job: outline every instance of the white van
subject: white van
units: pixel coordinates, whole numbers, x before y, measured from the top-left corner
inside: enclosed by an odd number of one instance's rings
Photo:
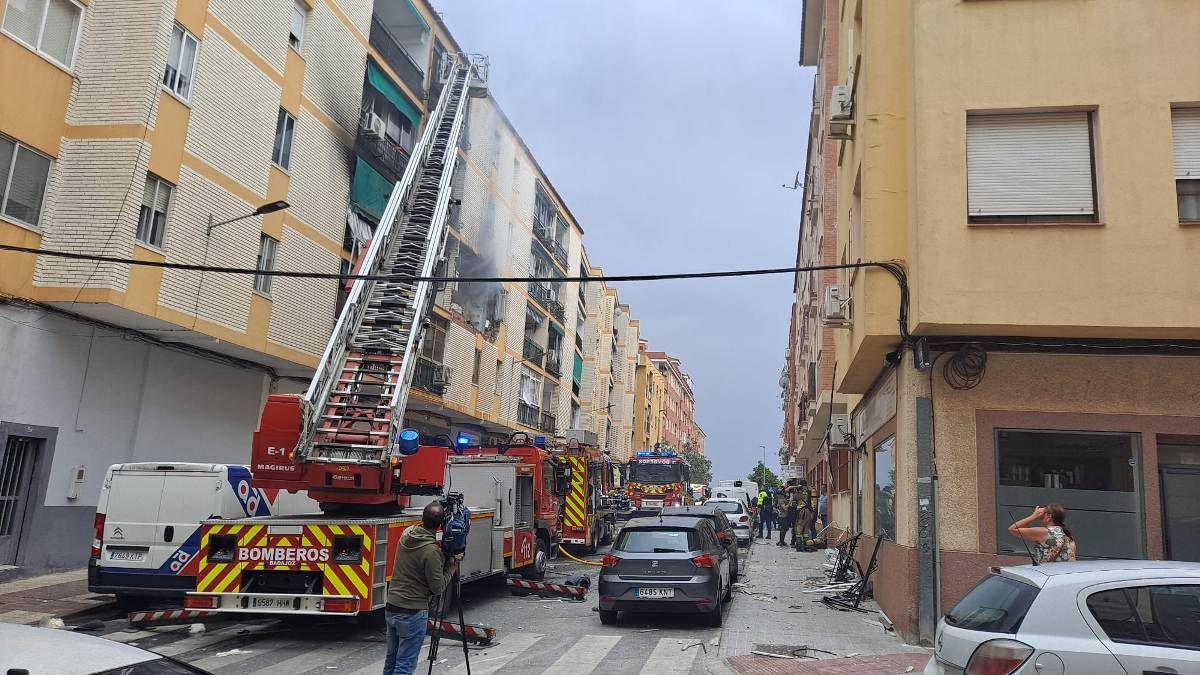
[[[114,593],[123,605],[132,606],[131,597],[172,596],[194,589],[199,545],[199,522],[211,518],[239,518],[249,516],[290,515],[320,512],[318,504],[304,493],[295,494],[252,487],[252,476],[247,466],[238,465],[161,462],[116,464],[108,468],[99,496],[88,572],[89,590],[95,593]]]

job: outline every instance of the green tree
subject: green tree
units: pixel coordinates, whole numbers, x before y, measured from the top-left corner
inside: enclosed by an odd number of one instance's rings
[[[691,478],[692,483],[710,485],[712,478],[711,473],[712,465],[711,460],[698,451],[692,443],[689,442],[684,444],[683,449],[680,453],[690,470]]]
[[[760,489],[767,487],[780,487],[782,483],[777,475],[774,473],[760,460],[748,477],[749,480],[754,482],[758,485]]]

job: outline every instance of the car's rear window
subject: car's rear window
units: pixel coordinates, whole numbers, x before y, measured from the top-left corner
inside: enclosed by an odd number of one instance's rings
[[[955,606],[945,617],[946,624],[962,629],[1015,634],[1039,590],[1036,586],[998,575],[989,575],[982,580],[965,596]]]
[[[640,528],[622,530],[613,550],[634,553],[654,553],[685,552],[699,549],[699,535],[697,530],[677,528]]]
[[[741,513],[743,508],[741,502],[711,502],[718,509],[726,513]]]

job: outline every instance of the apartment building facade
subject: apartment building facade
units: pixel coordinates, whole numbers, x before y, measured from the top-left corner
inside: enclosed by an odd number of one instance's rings
[[[663,438],[663,426],[665,422],[665,377],[648,357],[648,342],[644,339],[639,341],[638,361],[635,374],[634,431],[633,450],[653,449]]]
[[[1190,27],[1200,24],[1200,6],[1164,1],[1141,2],[1135,15],[1119,0],[1031,6],[1020,1],[808,1],[804,13],[802,65],[814,65],[840,88],[819,101],[830,112],[813,117],[823,154],[836,160],[836,180],[820,186],[836,193],[836,253],[837,262],[901,261],[908,291],[885,269],[840,270],[833,315],[822,293],[798,303],[824,317],[836,341],[835,399],[843,400],[851,419],[846,431],[848,497],[832,516],[838,527],[867,533],[860,551],[882,538],[876,598],[907,640],[931,640],[937,616],[955,603],[990,565],[1022,563],[1025,549],[1005,528],[1037,504],[1062,502],[1083,557],[1200,559],[1191,496],[1200,486],[1200,398],[1195,382],[1200,374],[1200,271],[1189,254],[1196,248],[1200,176],[1200,48]]]
[[[267,270],[347,272],[374,227],[441,87],[435,73],[442,54],[461,50],[428,3],[397,0],[223,0],[0,0],[0,243],[150,261]],[[82,564],[101,481],[108,464],[133,461],[245,462],[266,394],[303,391],[326,343],[345,289],[334,281],[213,273],[0,252],[0,464],[9,478],[0,489],[0,564],[47,570]],[[602,284],[528,282],[520,284],[448,284],[439,290],[417,367],[407,421],[427,433],[466,433],[478,441],[503,440],[516,430],[549,435],[580,427],[630,442],[637,325]],[[582,247],[582,231],[492,98],[472,99],[458,170],[443,272],[455,276],[572,276],[593,273]],[[611,389],[599,386],[600,347],[583,339],[615,332],[622,357],[603,352]]]
[[[681,450],[685,444],[690,445],[703,453],[705,437],[702,429],[695,420],[695,397],[692,380],[683,370],[680,360],[662,351],[647,350],[642,351],[642,355],[659,374],[662,392],[660,434],[656,442],[661,442]]]

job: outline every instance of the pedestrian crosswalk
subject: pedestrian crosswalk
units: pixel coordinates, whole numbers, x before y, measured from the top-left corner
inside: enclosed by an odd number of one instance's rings
[[[258,623],[236,624],[193,635],[182,629],[165,634],[159,632],[116,630],[102,637],[138,645],[220,675],[259,673],[266,675],[299,675],[305,673],[341,672],[356,675],[381,675],[387,645],[378,634],[365,637],[336,634],[308,639],[283,629],[275,620]],[[675,675],[706,672],[700,655],[714,651],[708,637],[659,637],[650,631],[616,628],[609,632],[571,636],[518,632],[502,636],[492,645],[469,649],[471,674],[540,673],[559,675],[582,673]],[[461,643],[443,640],[433,671],[444,675],[467,675]],[[427,670],[428,638],[422,648],[419,672]]]

